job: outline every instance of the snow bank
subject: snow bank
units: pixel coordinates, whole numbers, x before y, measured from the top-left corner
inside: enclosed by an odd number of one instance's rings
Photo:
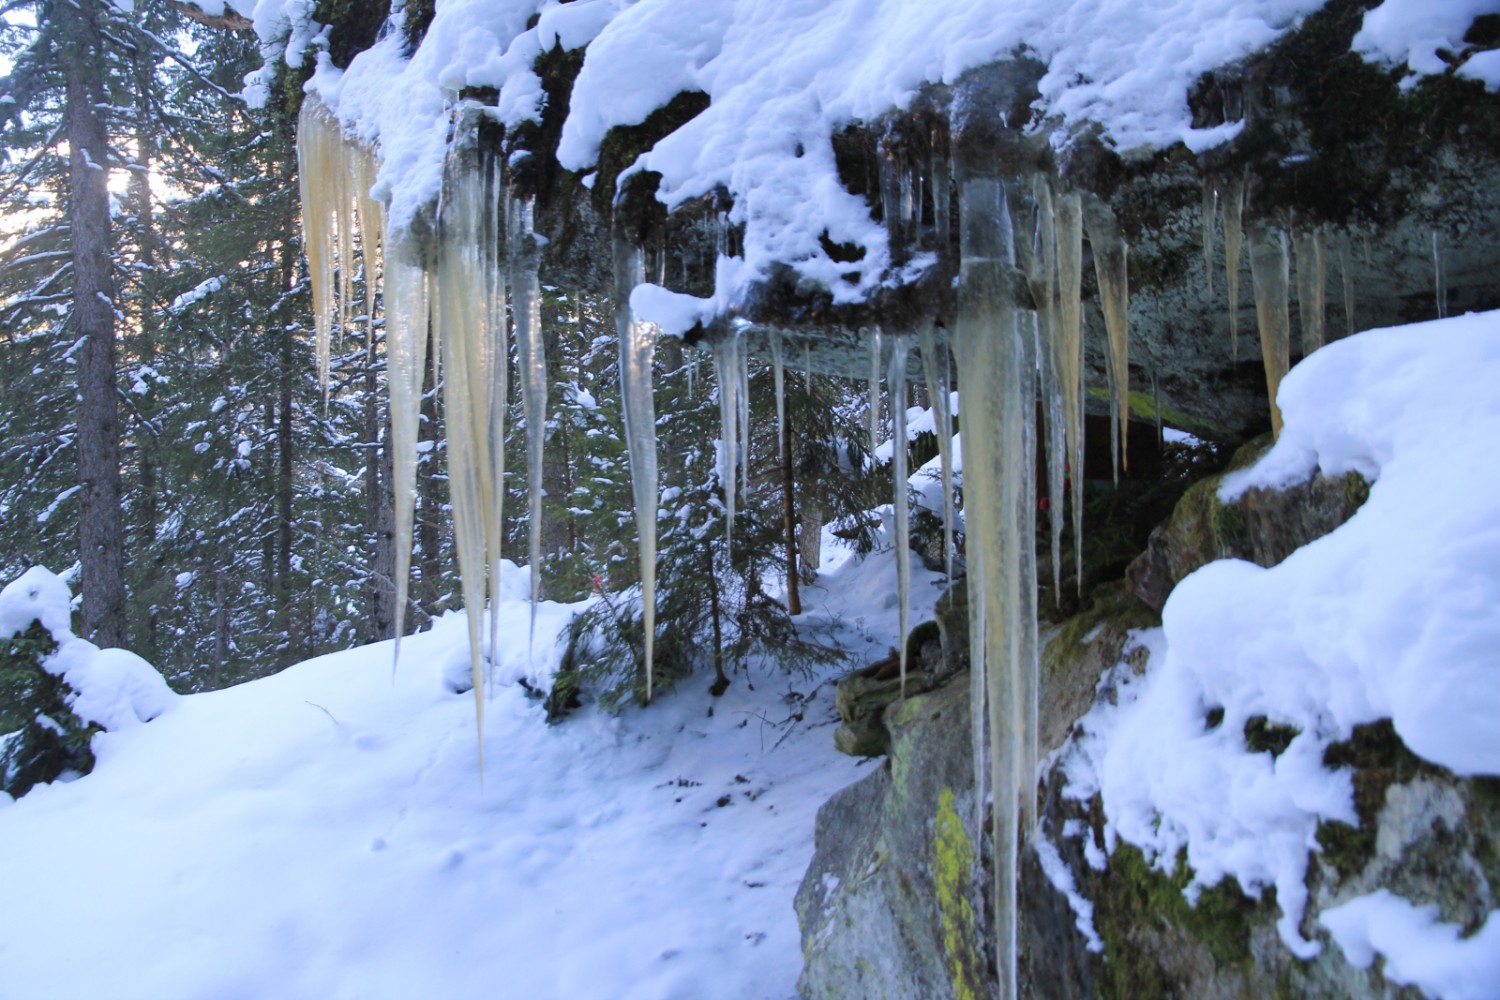
[[[445,683],[448,664],[468,661],[466,620],[456,613],[402,642],[402,660],[393,677],[389,642],[329,655],[235,688],[185,697],[152,724],[94,738],[100,766],[79,781],[39,786],[13,804],[0,795],[0,850],[7,872],[0,911],[0,996],[44,1000],[99,996],[128,1000],[220,998],[476,998],[500,995],[534,1000],[643,1000],[673,997],[782,1000],[794,994],[803,954],[792,899],[811,858],[815,811],[829,796],[869,769],[832,749],[833,674],[787,675],[774,665],[752,664],[718,700],[707,695],[708,677],[691,678],[644,710],[613,717],[586,706],[557,727],[512,678],[544,674],[576,605],[543,605],[531,647],[526,573],[507,566],[500,606],[500,663],[485,708],[486,774],[478,775],[473,697]],[[886,552],[850,563],[823,586],[806,587],[799,627],[874,659],[895,642],[894,560]],[[913,610],[928,615],[940,589],[923,573],[914,582]],[[46,574],[30,590],[67,599]]]
[[[1268,569],[1231,559],[1212,563],[1180,582],[1163,611],[1164,629],[1149,672],[1115,708],[1099,707],[1082,723],[1087,735],[1067,767],[1075,796],[1102,791],[1111,846],[1118,837],[1137,845],[1168,870],[1183,850],[1196,875],[1190,894],[1230,876],[1252,894],[1276,886],[1282,938],[1297,955],[1310,956],[1319,949],[1297,931],[1306,899],[1304,872],[1320,819],[1356,823],[1348,775],[1322,767],[1324,748],[1349,736],[1355,725],[1389,717],[1412,751],[1463,776],[1500,773],[1500,617],[1500,468],[1476,450],[1500,435],[1500,402],[1489,385],[1500,366],[1500,312],[1363,333],[1318,350],[1289,374],[1278,393],[1286,423],[1281,439],[1256,467],[1225,481],[1226,499],[1253,485],[1285,486],[1321,470],[1332,475],[1355,469],[1374,481],[1367,502],[1345,525]],[[1297,733],[1283,754],[1251,753],[1242,738],[1246,721],[1257,715]],[[1222,720],[1210,727],[1209,712],[1222,708]]]
[[[1493,913],[1473,936],[1461,939],[1459,926],[1438,922],[1436,905],[1417,907],[1383,889],[1321,913],[1318,921],[1328,929],[1352,965],[1368,969],[1377,953],[1384,956],[1383,976],[1394,983],[1417,986],[1427,997],[1441,997],[1445,1000],[1492,1000],[1500,989],[1500,920]]]
[[[0,592],[0,640],[9,638],[29,627],[32,621],[41,621],[59,647],[41,666],[55,675],[61,675],[73,691],[68,702],[70,709],[82,720],[97,724],[112,733],[154,719],[170,709],[178,698],[154,667],[138,656],[123,649],[100,649],[92,643],[75,636],[70,630],[71,594],[66,583],[43,567],[32,567]]]

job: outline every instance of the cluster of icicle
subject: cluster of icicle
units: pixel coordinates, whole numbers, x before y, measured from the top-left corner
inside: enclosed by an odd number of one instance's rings
[[[1207,294],[1213,299],[1218,227],[1222,227],[1231,352],[1238,358],[1239,294],[1242,254],[1248,242],[1254,301],[1273,430],[1279,436],[1282,420],[1275,396],[1290,366],[1292,319],[1291,309],[1292,259],[1295,255],[1295,287],[1303,357],[1323,347],[1326,339],[1326,310],[1329,232],[1326,227],[1297,225],[1289,230],[1262,222],[1245,225],[1246,185],[1242,177],[1219,183],[1205,182],[1203,190],[1202,239]],[[1351,234],[1342,232],[1333,241],[1340,269],[1346,336],[1356,331]],[[1446,314],[1446,292],[1438,232],[1433,233],[1434,282],[1438,317]],[[1368,265],[1369,245],[1365,243],[1365,257]]]
[[[1083,245],[1087,233],[1104,322],[1115,475],[1127,463],[1129,298],[1126,243],[1110,206],[1093,195],[1054,191],[1048,176],[1002,177],[998,173],[967,176],[960,182],[960,276],[957,313],[945,337],[932,320],[911,331],[870,330],[870,449],[878,444],[882,382],[890,403],[903,684],[910,599],[905,401],[909,356],[915,346],[936,420],[944,500],[944,551],[950,578],[954,546],[951,372],[956,371],[963,444],[971,648],[980,660],[971,676],[976,779],[993,807],[995,870],[997,957],[1003,998],[1016,996],[1016,858],[1037,827],[1038,661],[1035,464],[1038,409],[1043,414],[1055,593],[1060,593],[1065,481],[1084,475]],[[377,166],[367,146],[349,139],[326,109],[310,98],[301,116],[298,148],[308,255],[312,275],[320,376],[327,382],[330,333],[351,323],[357,232],[364,262],[367,330],[373,325],[376,281],[383,279],[397,537],[397,636],[403,628],[412,541],[419,417],[424,371],[441,367],[455,538],[466,608],[482,609],[498,595],[510,339],[513,328],[527,438],[532,594],[539,592],[541,479],[547,388],[532,204],[510,197],[500,160],[473,147],[455,146],[446,171],[435,250],[385,233],[380,203],[369,196]],[[1247,244],[1275,429],[1275,391],[1289,364],[1291,251],[1294,247],[1304,353],[1322,345],[1326,265],[1324,231],[1243,226],[1244,182],[1205,186],[1203,232],[1210,295],[1218,226],[1222,225],[1231,339],[1237,338],[1240,258]],[[658,483],[652,377],[655,328],[631,315],[630,291],[643,280],[640,251],[617,240],[614,264],[620,367],[640,556],[648,700],[651,683]],[[721,422],[718,470],[731,540],[738,491],[749,486],[749,352],[733,324],[714,344]],[[897,240],[908,236],[923,192],[919,182],[889,175],[882,186],[888,224]],[[484,615],[469,615],[471,664],[482,759]],[[784,343],[774,332],[767,343],[774,368],[778,432],[784,420]],[[949,203],[949,170],[940,156],[930,172],[934,208]],[[1082,490],[1071,491],[1078,584],[1082,581]],[[1348,240],[1338,242],[1348,327],[1354,329]],[[718,220],[717,270],[729,267],[726,221]],[[1433,237],[1439,308],[1443,305],[1442,257]],[[947,247],[948,212],[934,211],[940,244]],[[1018,308],[1017,282],[1025,282],[1032,308]]]
[[[473,148],[455,147],[447,163],[433,246],[386,231],[378,202],[369,196],[377,168],[369,147],[348,137],[325,107],[310,96],[299,118],[298,156],[307,251],[312,279],[320,376],[327,385],[329,339],[332,328],[349,324],[357,231],[363,251],[367,319],[373,320],[377,284],[382,286],[390,407],[396,542],[396,656],[404,628],[413,537],[417,455],[423,380],[429,365],[442,389],[454,534],[464,604],[469,610],[470,665],[483,766],[484,614],[499,594],[511,329],[514,335],[526,427],[530,516],[529,554],[533,594],[539,590],[541,477],[547,386],[532,203],[511,197],[500,160]],[[490,614],[488,639],[492,650],[497,640],[498,618]]]

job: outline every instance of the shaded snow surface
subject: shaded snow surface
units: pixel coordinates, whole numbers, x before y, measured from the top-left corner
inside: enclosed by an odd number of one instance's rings
[[[513,677],[546,672],[558,656],[552,642],[574,610],[555,605],[539,619],[534,670],[523,670],[529,605],[513,597],[501,604],[507,652],[485,712],[486,775],[478,775],[473,698],[443,682],[453,663],[467,664],[465,620],[455,614],[403,642],[403,660],[393,679],[388,642],[319,658],[237,688],[176,699],[175,709],[144,725],[96,736],[97,769],[78,781],[41,786],[0,811],[0,853],[7,874],[0,909],[0,997],[139,1000],[513,997],[540,1000],[712,997],[781,1000],[793,996],[802,953],[791,899],[811,857],[814,811],[829,795],[870,769],[832,749],[833,683],[762,667],[738,675],[725,697],[711,700],[700,674],[647,709],[612,718],[590,707],[552,728]],[[804,589],[804,626],[865,655],[894,642],[894,564],[888,552],[848,563],[822,587]],[[913,605],[929,612],[939,589],[921,574]]]

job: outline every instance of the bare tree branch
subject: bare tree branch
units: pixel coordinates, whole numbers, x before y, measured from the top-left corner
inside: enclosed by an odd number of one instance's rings
[[[215,15],[205,12],[195,4],[181,0],[167,0],[168,5],[192,20],[205,26],[222,30],[239,31],[253,31],[253,24],[251,20],[226,7],[222,14]]]

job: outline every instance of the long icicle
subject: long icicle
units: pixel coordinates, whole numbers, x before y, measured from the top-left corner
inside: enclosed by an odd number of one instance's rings
[[[1114,473],[1117,483],[1121,469],[1128,469],[1129,375],[1128,367],[1129,307],[1127,265],[1128,248],[1122,236],[1112,210],[1101,200],[1091,196],[1085,206],[1085,219],[1092,248],[1101,307],[1105,320],[1108,343],[1106,365],[1111,391],[1112,429],[1118,428],[1111,448],[1116,457]]]
[[[484,767],[483,728],[484,677],[482,669],[487,570],[490,562],[485,531],[496,492],[489,439],[493,356],[482,309],[474,308],[485,296],[484,253],[480,229],[484,214],[484,176],[467,157],[451,153],[439,215],[439,259],[431,290],[445,363],[444,412],[448,436],[449,493],[452,502],[454,537],[467,620],[481,775]]]
[[[1032,181],[1037,211],[1037,237],[1040,242],[1039,262],[1041,281],[1032,283],[1039,329],[1038,367],[1042,377],[1042,408],[1045,415],[1045,447],[1048,484],[1048,521],[1051,547],[1054,602],[1061,607],[1061,538],[1064,522],[1063,498],[1065,478],[1066,435],[1064,425],[1064,404],[1061,392],[1062,350],[1060,331],[1056,219],[1050,185],[1045,175],[1037,172]]]
[[[1250,255],[1262,354],[1270,406],[1273,435],[1279,438],[1282,422],[1277,396],[1279,386],[1289,367],[1290,342],[1289,283],[1289,265],[1286,233],[1278,229],[1256,226],[1249,231]]]
[[[1438,319],[1447,318],[1447,287],[1445,267],[1441,249],[1440,233],[1435,227],[1432,231],[1432,254],[1434,269],[1434,281],[1436,314]]]
[[[906,410],[904,403],[907,359],[910,338],[898,335],[894,338],[887,376],[887,394],[891,402],[894,529],[894,545],[898,580],[899,664],[901,695],[905,696],[907,671],[911,568],[910,563]]]
[[[641,253],[616,233],[614,246],[616,317],[625,427],[639,546],[647,704],[653,699],[653,684],[658,483],[657,450],[653,388],[654,328],[635,318],[629,303],[630,290],[644,281]]]
[[[1081,285],[1082,279],[1082,211],[1081,196],[1075,192],[1058,196],[1056,210],[1056,232],[1058,256],[1059,327],[1058,332],[1059,379],[1063,402],[1071,485],[1071,504],[1076,582],[1079,595],[1083,592],[1083,511],[1084,441],[1083,351]]]
[[[428,334],[427,275],[420,262],[394,252],[385,261],[386,354],[391,432],[395,544],[395,598],[393,670],[398,662],[408,599],[413,542],[421,400]]]
[[[733,529],[735,515],[739,438],[738,423],[740,408],[738,397],[740,364],[739,355],[740,345],[738,335],[731,331],[713,344],[715,371],[718,383],[721,424],[721,443],[718,474],[723,489],[726,518],[726,545],[732,548]]]
[[[1352,237],[1345,231],[1338,240],[1338,249],[1345,318],[1345,335],[1349,336],[1356,332],[1355,317],[1355,283],[1350,250]]]
[[[1216,240],[1217,190],[1209,180],[1205,179],[1202,188],[1202,207],[1201,212],[1203,261],[1205,270],[1206,290],[1209,301],[1212,302],[1214,294],[1213,276]]]
[[[491,159],[484,198],[481,237],[484,277],[484,317],[491,369],[489,387],[490,434],[489,444],[493,490],[485,529],[491,602],[489,617],[490,680],[493,681],[494,667],[498,659],[500,619],[498,601],[504,527],[505,467],[506,430],[509,411],[509,333],[506,318],[506,268],[510,242],[506,214],[508,201],[502,160],[497,157]]]
[[[1293,247],[1296,259],[1296,278],[1303,353],[1304,358],[1324,345],[1324,322],[1326,287],[1325,243],[1321,227],[1312,230],[1296,229],[1293,234]]]
[[[768,336],[773,363],[774,386],[777,424],[778,460],[784,460],[785,400],[784,383],[784,369],[782,353],[782,338],[779,332],[771,331]]]
[[[1227,183],[1220,204],[1222,215],[1225,250],[1226,283],[1232,359],[1238,360],[1238,321],[1241,251],[1243,239],[1242,219],[1244,196],[1244,182],[1242,178],[1235,178]]]
[[[881,332],[878,328],[869,329],[870,355],[870,373],[868,387],[868,406],[869,450],[872,458],[879,442],[880,408],[880,394],[882,341]]]
[[[749,495],[749,471],[751,455],[751,433],[750,409],[749,374],[750,352],[742,345],[739,354],[738,388],[737,395],[739,410],[738,422],[740,438],[738,450],[740,471],[740,490],[742,495]]]
[[[963,180],[960,202],[962,262],[958,326],[955,336],[964,445],[965,505],[971,556],[978,551],[978,573],[969,582],[971,642],[986,689],[989,727],[989,768],[993,806],[995,953],[1001,1000],[1017,997],[1016,891],[1020,840],[1017,812],[1025,775],[1025,672],[1036,667],[1022,662],[1020,618],[1023,613],[1021,545],[1035,544],[1023,529],[1026,485],[1033,480],[1032,461],[1025,451],[1023,382],[1036,374],[1025,368],[1026,352],[1016,322],[1012,273],[1014,265],[1013,238],[1003,188],[996,176],[976,176]]]
[[[930,322],[924,322],[919,329],[919,345],[929,400],[934,414],[940,461],[941,488],[943,496],[943,537],[945,574],[950,583],[953,578],[953,535],[955,518],[952,485],[952,427],[949,370],[946,348],[938,344],[935,326]]]
[[[341,203],[337,188],[344,173],[343,151],[344,141],[339,124],[319,98],[311,97],[304,101],[298,120],[297,151],[299,190],[313,304],[316,366],[325,409],[328,403],[331,349],[331,330],[336,308],[333,277],[337,265],[337,210]]]
[[[537,272],[538,258],[533,235],[534,202],[528,200],[512,200],[511,241],[511,292],[525,422],[528,472],[528,555],[530,566],[531,596],[530,635],[534,638],[537,607],[541,597],[540,588],[543,479],[547,412],[547,375],[544,337],[541,325],[541,291]]]

